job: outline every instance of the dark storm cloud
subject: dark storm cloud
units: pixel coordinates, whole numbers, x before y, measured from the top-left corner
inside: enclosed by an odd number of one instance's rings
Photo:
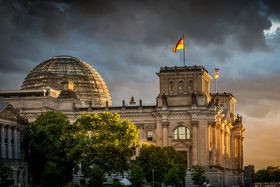
[[[43,56],[44,52],[41,46],[47,43],[56,47],[66,48],[75,45],[68,33],[74,32],[78,33],[75,37],[80,37],[94,43],[101,43],[108,47],[122,43],[124,47],[129,46],[135,47],[140,44],[151,48],[162,45],[171,45],[183,32],[188,38],[201,45],[206,45],[213,44],[222,45],[226,39],[230,38],[238,44],[242,50],[249,51],[256,49],[267,49],[266,45],[263,30],[268,29],[271,25],[268,15],[278,15],[277,8],[278,3],[274,1],[255,1],[251,0],[229,1],[216,0],[216,1],[193,0],[189,1],[177,0],[172,1],[162,0],[145,0],[141,1],[131,0],[103,0],[98,1],[52,0],[48,1],[38,0],[15,0],[7,1],[1,0],[0,15],[1,33],[1,52],[0,57],[1,71],[9,70],[14,71],[21,69],[20,65],[21,61],[36,61]],[[232,51],[219,47],[212,54],[224,58],[230,55]],[[131,63],[139,61],[139,55],[134,56],[130,56]]]
[[[259,76],[247,78],[235,79],[227,79],[221,82],[221,86],[224,91],[229,91],[233,93],[236,97],[238,101],[237,106],[238,111],[250,117],[259,118],[266,118],[279,115],[280,107],[280,86],[279,88],[280,83],[279,74],[273,74],[267,77]],[[227,89],[230,87],[230,90]]]
[[[182,33],[186,34],[187,44],[192,43],[198,46],[208,46],[209,54],[218,58],[223,62],[235,52],[242,51],[248,52],[254,50],[267,50],[267,46],[263,31],[271,26],[269,15],[278,16],[278,3],[274,1],[259,1],[251,0],[229,1],[217,0],[213,1],[195,0],[184,1],[180,0],[169,1],[165,0],[101,0],[90,1],[66,0],[14,0],[8,1],[0,0],[0,43],[0,68],[1,73],[18,72],[25,73],[38,63],[54,54],[58,54],[60,51],[65,52],[81,51],[80,54],[88,55],[83,50],[99,46],[93,50],[101,51],[95,56],[96,64],[106,64],[109,69],[120,69],[128,65],[145,66],[163,64],[160,57],[158,61],[150,51],[160,52],[157,47],[165,46],[163,51],[171,48],[173,44]],[[115,63],[103,62],[109,54]],[[81,45],[81,41],[88,43],[80,49],[76,46]],[[236,43],[235,47],[227,46],[226,42]]]

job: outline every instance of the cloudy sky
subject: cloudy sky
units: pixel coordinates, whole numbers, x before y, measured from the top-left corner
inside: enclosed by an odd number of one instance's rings
[[[101,73],[108,85],[115,105],[120,105],[123,98],[127,100],[133,95],[138,99],[142,98],[145,105],[155,103],[155,98],[158,92],[158,80],[155,74],[161,66],[181,66],[180,55],[171,53],[171,49],[181,35],[185,35],[187,47],[186,53],[187,65],[204,65],[212,75],[214,67],[220,68],[219,91],[233,92],[238,101],[237,111],[244,117],[246,131],[245,144],[245,164],[254,164],[258,169],[270,165],[280,165],[280,67],[280,6],[278,0],[235,0],[231,1],[217,0],[129,0],[101,0],[97,1],[59,0],[0,0],[0,89],[18,89],[26,74],[36,65],[43,61],[56,55],[71,55],[86,61]]]

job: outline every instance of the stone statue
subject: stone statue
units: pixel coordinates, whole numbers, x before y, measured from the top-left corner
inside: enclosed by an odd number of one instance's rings
[[[140,99],[139,102],[139,106],[142,106],[142,99]]]
[[[192,105],[197,105],[196,94],[194,93],[192,93]]]
[[[168,106],[167,97],[165,94],[166,93],[163,93],[162,98],[162,102],[163,106]]]

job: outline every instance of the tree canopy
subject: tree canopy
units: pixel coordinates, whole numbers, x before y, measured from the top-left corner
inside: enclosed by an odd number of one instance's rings
[[[119,115],[115,113],[111,113],[107,112],[98,114],[94,113],[90,114],[85,114],[78,118],[74,124],[71,124],[65,115],[59,112],[48,112],[39,116],[34,122],[29,125],[25,135],[25,142],[26,148],[29,152],[28,156],[28,160],[34,184],[42,186],[62,186],[68,183],[72,178],[72,171],[81,163],[83,172],[89,179],[89,185],[102,185],[104,178],[104,173],[122,173],[128,170],[128,162],[131,158],[138,143],[138,131],[135,125],[131,122],[127,120],[121,120]]]
[[[25,142],[28,147],[29,153],[28,157],[28,161],[30,166],[30,171],[33,177],[33,182],[38,185],[45,186],[61,186],[65,184],[71,180],[72,176],[72,170],[74,166],[74,160],[69,156],[69,152],[74,146],[70,139],[72,131],[72,128],[67,117],[63,114],[59,112],[49,112],[42,114],[32,123],[28,126],[25,137]]]
[[[74,127],[76,132],[73,136],[73,139],[78,143],[75,151],[78,153],[80,159],[79,160],[82,164],[82,169],[85,174],[89,173],[91,166],[95,165],[102,169],[105,173],[122,173],[128,170],[128,162],[131,158],[133,154],[134,149],[138,142],[138,131],[136,127],[133,123],[128,120],[121,120],[119,114],[115,113],[103,112],[105,113],[95,113],[83,115],[74,123]]]
[[[192,179],[195,185],[203,185],[204,182],[207,182],[207,179],[205,175],[205,171],[203,167],[201,165],[197,165],[193,167]]]
[[[255,181],[258,182],[270,183],[273,182],[280,182],[280,168],[279,166],[277,167],[270,166],[265,169],[261,169],[256,172],[255,177]]]
[[[140,150],[139,155],[137,158],[137,162],[143,169],[145,178],[148,182],[152,182],[152,172],[154,169],[154,180],[161,183],[161,182],[165,182],[168,184],[177,184],[184,179],[186,172],[187,166],[186,161],[186,157],[182,154],[176,151],[174,148],[170,147],[160,147],[152,145],[143,145]]]
[[[130,166],[130,180],[133,186],[134,187],[141,187],[144,181],[144,175],[143,168],[136,163],[131,163]]]

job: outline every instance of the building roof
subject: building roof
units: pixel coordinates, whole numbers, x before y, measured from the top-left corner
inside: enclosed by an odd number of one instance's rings
[[[191,71],[204,71],[208,73],[208,72],[203,66],[199,66],[193,65],[195,66],[182,66],[176,67],[178,66],[173,67],[175,66],[171,67],[166,67],[168,66],[162,67],[160,69],[160,73],[165,72],[172,72],[176,71],[180,72]]]
[[[101,76],[92,66],[85,62],[81,60],[71,56],[56,56],[41,63],[32,69],[28,74],[22,84],[21,90],[34,90],[43,89],[49,87],[56,90],[63,90],[63,84],[60,83],[66,80],[74,83],[74,90],[78,98],[82,101],[91,101],[94,105],[99,106],[105,106],[107,101],[110,106],[112,102],[110,93],[105,82]]]
[[[7,107],[8,103],[0,101],[0,112]]]

